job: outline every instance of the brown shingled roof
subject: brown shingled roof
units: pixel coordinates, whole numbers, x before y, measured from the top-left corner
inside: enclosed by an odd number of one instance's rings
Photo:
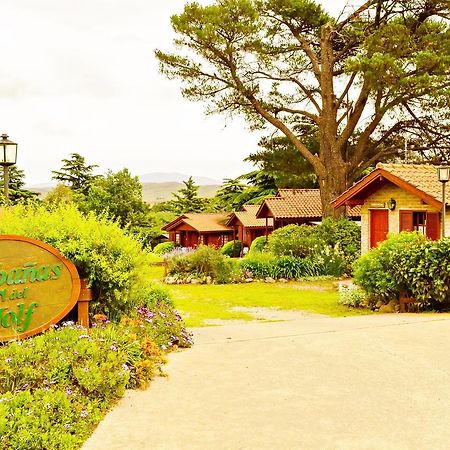
[[[322,218],[322,207],[319,189],[280,189],[276,197],[267,198],[257,213],[257,217],[266,217],[263,214],[265,210],[270,211],[272,217],[276,219],[304,219],[317,220]],[[360,207],[350,209],[348,216],[353,217],[360,217]]]
[[[432,165],[395,164],[387,164],[379,163],[376,167],[384,170],[405,181],[425,193],[429,194],[437,200],[442,202],[442,184],[438,181],[437,172],[437,167]]]
[[[200,232],[229,231],[231,230],[226,225],[229,215],[222,213],[214,213],[210,214],[206,213],[188,213],[180,216],[170,223],[161,228],[164,230],[169,231],[174,229],[182,223],[185,223]]]
[[[240,221],[244,227],[249,228],[266,228],[266,222],[265,218],[257,218],[256,215],[261,205],[243,205],[243,210],[235,212],[232,214],[227,223],[230,226],[234,218]],[[273,219],[269,218],[267,223],[268,227],[273,228]]]
[[[337,198],[333,203],[333,207],[338,207],[346,203],[362,203],[365,198],[373,192],[371,191],[378,189],[386,182],[390,182],[411,193],[419,197],[425,202],[439,208],[442,203],[442,186],[437,177],[437,167],[432,165],[396,164],[388,164],[378,163],[375,170],[360,180]]]

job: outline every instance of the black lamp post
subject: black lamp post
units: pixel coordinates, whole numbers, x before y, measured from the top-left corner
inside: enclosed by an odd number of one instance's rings
[[[441,224],[442,222],[441,229],[441,237],[444,238],[445,236],[445,227],[446,205],[446,201],[445,190],[446,184],[450,179],[450,166],[441,166],[437,168],[438,179],[442,184],[442,211]]]
[[[2,140],[0,140],[0,166],[3,166],[4,178],[4,193],[6,205],[10,204],[9,203],[9,167],[16,164],[17,158],[17,144],[9,140],[7,134],[2,134],[1,136]]]

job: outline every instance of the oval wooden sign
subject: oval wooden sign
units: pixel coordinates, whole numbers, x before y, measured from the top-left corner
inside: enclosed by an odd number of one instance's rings
[[[0,235],[0,341],[6,341],[31,336],[45,330],[63,318],[76,305],[80,292],[80,279],[76,268],[73,263],[63,257],[58,250],[43,242],[22,236],[8,235]]]

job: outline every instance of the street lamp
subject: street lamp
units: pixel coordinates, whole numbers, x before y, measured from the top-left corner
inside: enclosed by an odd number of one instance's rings
[[[446,207],[445,188],[446,184],[450,179],[450,166],[441,166],[437,168],[438,179],[442,184],[442,219],[441,217],[442,224],[441,228],[442,230],[441,235],[443,239],[445,236],[445,225]]]
[[[0,166],[3,166],[4,178],[4,190],[5,202],[7,206],[9,202],[9,166],[16,164],[17,158],[17,149],[18,145],[12,141],[8,140],[8,134],[2,134],[1,136],[2,140],[0,140]]]

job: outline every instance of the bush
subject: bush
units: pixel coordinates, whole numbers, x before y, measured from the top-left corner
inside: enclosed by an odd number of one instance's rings
[[[236,266],[231,259],[222,254],[212,246],[200,245],[195,251],[186,255],[176,256],[172,258],[168,259],[168,275],[172,276],[175,275],[183,277],[193,277],[200,278],[203,282],[208,276],[213,281],[220,283],[226,283],[234,280]]]
[[[136,309],[132,317],[125,318],[118,324],[110,323],[104,315],[96,315],[95,327],[87,330],[69,323],[59,329],[53,328],[43,334],[26,340],[9,343],[0,348],[0,449],[18,450],[39,449],[73,449],[79,447],[115,401],[122,396],[126,388],[144,388],[155,374],[159,373],[165,360],[164,350],[172,348],[190,346],[192,342],[190,334],[186,332],[179,315],[165,305],[159,305],[154,309],[143,307]]]
[[[81,277],[87,277],[93,290],[95,300],[90,305],[91,312],[105,312],[116,320],[135,306],[143,302],[150,289],[146,268],[153,264],[154,256],[142,249],[140,242],[121,229],[118,224],[102,217],[96,217],[92,213],[82,214],[74,205],[66,204],[48,210],[43,206],[19,206],[3,211],[0,223],[0,234],[11,234],[22,235],[46,242],[60,251],[64,256],[75,264]]]
[[[336,250],[342,255],[348,269],[350,269],[353,262],[360,256],[361,238],[361,227],[353,221],[346,218],[341,218],[336,220],[329,218],[325,218],[317,228],[317,233],[323,243]]]
[[[167,241],[169,242],[165,242],[157,244],[153,249],[153,253],[157,255],[163,255],[170,252],[171,251],[175,248],[175,244],[171,241]]]
[[[275,279],[281,278],[294,280],[306,277],[310,277],[324,275],[328,275],[322,272],[322,268],[318,262],[311,258],[297,258],[290,256],[277,257],[268,253],[256,253],[240,261],[241,268],[244,272],[246,278],[250,277],[258,279],[262,279],[268,277]]]
[[[262,252],[266,249],[267,245],[267,240],[266,236],[262,236],[255,238],[252,243],[249,250],[249,254],[251,254],[257,252]]]
[[[300,225],[301,226],[292,224],[275,230],[269,237],[268,250],[276,256],[284,256],[305,257],[313,254],[316,246],[321,243],[316,231],[316,226]]]
[[[329,261],[325,264],[324,271],[330,274],[336,275],[340,275],[345,272],[351,273],[352,263],[360,255],[360,227],[355,223],[345,218],[335,220],[327,218],[320,224],[316,226],[300,225],[289,225],[275,230],[269,238],[269,250],[277,256],[286,256],[305,257],[310,256]],[[321,255],[317,255],[320,251]]]
[[[397,298],[400,291],[413,287],[407,285],[404,275],[410,266],[419,264],[418,257],[422,252],[421,250],[426,241],[425,236],[415,233],[409,233],[403,232],[395,236],[391,236],[357,260],[354,265],[354,276],[355,280],[368,294],[386,302],[392,299]]]
[[[231,241],[222,246],[221,251],[222,254],[227,256],[230,257],[239,257],[242,249],[242,242],[238,240],[234,241]]]

